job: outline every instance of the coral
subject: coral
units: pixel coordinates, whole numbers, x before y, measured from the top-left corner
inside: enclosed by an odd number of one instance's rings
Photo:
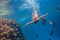
[[[0,40],[24,40],[24,37],[22,31],[21,33],[20,25],[15,21],[8,20],[4,19],[0,19]]]

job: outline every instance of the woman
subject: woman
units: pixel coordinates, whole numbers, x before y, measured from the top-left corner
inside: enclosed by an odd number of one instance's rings
[[[39,17],[36,9],[32,14],[32,21],[25,24],[24,27],[30,24],[34,23],[38,23],[41,18],[43,18],[48,15],[48,13],[45,15],[43,15]]]

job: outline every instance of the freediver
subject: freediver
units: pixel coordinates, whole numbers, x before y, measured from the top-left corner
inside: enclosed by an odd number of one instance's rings
[[[54,32],[54,30],[51,30],[50,32],[50,36],[53,36]]]
[[[25,24],[24,27],[25,27],[30,24],[33,24],[34,22],[34,24],[39,22],[40,19],[45,17],[49,14],[48,13],[44,14],[46,15],[38,16],[37,10],[35,10],[32,14],[32,21]]]
[[[42,18],[42,25],[45,25],[46,23],[46,18],[44,18],[46,17]]]
[[[56,7],[55,10],[60,11],[60,7]]]
[[[55,23],[51,20],[49,21],[50,25],[51,25],[55,27]]]

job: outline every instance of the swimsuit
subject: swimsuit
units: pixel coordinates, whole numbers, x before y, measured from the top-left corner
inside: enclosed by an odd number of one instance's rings
[[[36,16],[38,15],[34,16],[33,20],[34,18],[34,20],[38,20],[38,16]]]

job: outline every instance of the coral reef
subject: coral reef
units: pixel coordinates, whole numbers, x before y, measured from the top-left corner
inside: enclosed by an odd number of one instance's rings
[[[0,40],[24,40],[24,38],[23,33],[22,33],[19,25],[16,21],[12,21],[7,19],[8,20],[4,19],[0,19]]]

